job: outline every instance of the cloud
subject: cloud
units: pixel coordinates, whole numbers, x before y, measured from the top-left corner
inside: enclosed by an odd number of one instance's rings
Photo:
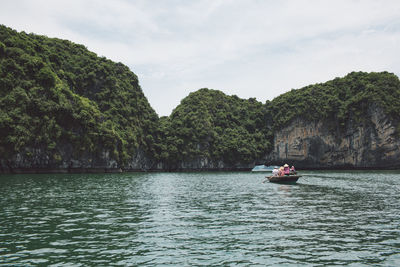
[[[352,71],[390,71],[399,75],[400,71],[398,47],[400,43],[400,1],[337,1],[297,0],[275,1],[201,0],[193,1],[173,0],[165,1],[123,0],[107,1],[87,0],[54,1],[44,0],[35,1],[7,0],[2,2],[0,13],[1,23],[17,29],[71,40],[83,44],[96,53],[127,65],[138,75],[142,88],[150,103],[160,115],[167,115],[189,92],[205,87],[219,89],[228,94],[235,94],[243,98],[256,97],[262,102],[292,89],[342,76]]]

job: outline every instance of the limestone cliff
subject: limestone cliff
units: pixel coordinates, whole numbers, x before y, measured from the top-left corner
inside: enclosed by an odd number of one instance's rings
[[[267,160],[279,164],[285,162],[295,165],[300,168],[400,168],[400,140],[396,135],[396,129],[392,122],[380,107],[373,105],[368,108],[368,117],[364,122],[356,123],[350,118],[349,118],[345,129],[332,128],[332,122],[320,120],[311,122],[300,118],[295,119],[285,127],[275,133],[273,151],[267,156]]]
[[[144,171],[150,169],[161,169],[163,165],[157,166],[154,161],[149,158],[143,151],[138,150],[123,167],[108,150],[104,150],[97,154],[89,153],[84,153],[78,156],[80,157],[74,156],[73,146],[67,145],[63,145],[62,150],[60,147],[57,159],[45,149],[35,148],[36,149],[26,148],[23,153],[18,153],[13,157],[6,159],[0,159],[0,173],[78,173],[94,173],[113,172],[132,171]]]

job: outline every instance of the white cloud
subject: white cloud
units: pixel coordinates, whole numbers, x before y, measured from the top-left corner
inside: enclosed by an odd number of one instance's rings
[[[189,92],[205,87],[219,89],[228,94],[236,94],[242,98],[256,97],[263,102],[291,89],[343,76],[351,71],[381,71],[385,70],[399,74],[400,70],[398,48],[400,44],[400,1],[359,1],[297,0],[275,1],[204,0],[192,1],[175,0],[161,1],[127,0],[105,1],[96,0],[84,1],[75,0],[65,1],[42,0],[38,1],[8,0],[2,2],[0,13],[1,23],[17,29],[67,39],[83,44],[96,53],[127,65],[138,75],[142,88],[150,103],[160,115],[167,115]]]

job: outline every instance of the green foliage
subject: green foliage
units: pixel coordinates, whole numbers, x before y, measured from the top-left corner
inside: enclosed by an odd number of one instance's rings
[[[264,121],[263,105],[254,99],[244,100],[234,96],[228,96],[217,90],[201,89],[182,100],[180,105],[173,111],[170,117],[161,118],[158,136],[159,144],[157,148],[159,159],[163,161],[169,166],[175,167],[177,163],[194,159],[200,157],[207,158],[216,162],[220,161],[234,165],[240,163],[250,163],[262,157],[270,147],[272,135]]]
[[[6,47],[4,43],[0,42],[0,57],[1,57],[5,55],[5,49]]]
[[[60,161],[60,153],[66,145],[72,146],[75,156],[90,155],[94,157],[104,149],[111,151],[122,166],[140,148],[147,153],[151,153],[152,139],[146,136],[155,131],[158,117],[145,98],[138,83],[137,77],[125,66],[97,56],[83,46],[64,40],[17,32],[0,24],[0,132],[2,137],[0,141],[0,157],[7,158],[21,152],[26,148],[39,148],[48,151],[56,161]]]
[[[376,106],[382,107],[396,125],[400,120],[400,104],[398,100],[400,97],[400,83],[398,77],[388,72],[376,73],[353,72],[342,78],[337,78],[322,84],[311,85],[297,90],[293,90],[279,96],[272,101],[266,103],[266,111],[273,120],[274,130],[282,128],[292,120],[299,117],[311,121],[325,120],[331,123],[333,128],[337,126],[342,127],[351,120],[359,123],[368,121],[371,113],[370,109]]]
[[[41,85],[45,88],[49,88],[54,87],[56,78],[55,77],[54,73],[52,72],[50,68],[46,67],[43,67],[38,73],[36,79],[39,83]]]

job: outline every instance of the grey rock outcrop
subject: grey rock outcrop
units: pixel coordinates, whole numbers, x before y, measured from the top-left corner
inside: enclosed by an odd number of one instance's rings
[[[122,171],[116,160],[111,157],[109,152],[104,150],[103,152],[98,155],[93,155],[84,153],[78,157],[74,156],[73,155],[72,147],[65,145],[58,149],[59,153],[51,153],[45,149],[41,148],[25,148],[23,152],[17,154],[13,157],[8,159],[0,159],[0,173],[62,173],[72,173],[76,172],[85,173],[112,172],[120,172]]]
[[[400,140],[396,135],[396,129],[392,122],[380,107],[376,106],[370,106],[368,112],[369,118],[357,123],[349,118],[344,129],[340,129],[338,125],[331,127],[336,123],[329,121],[320,121],[310,122],[300,118],[295,119],[287,126],[275,133],[273,151],[266,157],[268,161],[280,164],[286,162],[301,168],[400,168]]]

